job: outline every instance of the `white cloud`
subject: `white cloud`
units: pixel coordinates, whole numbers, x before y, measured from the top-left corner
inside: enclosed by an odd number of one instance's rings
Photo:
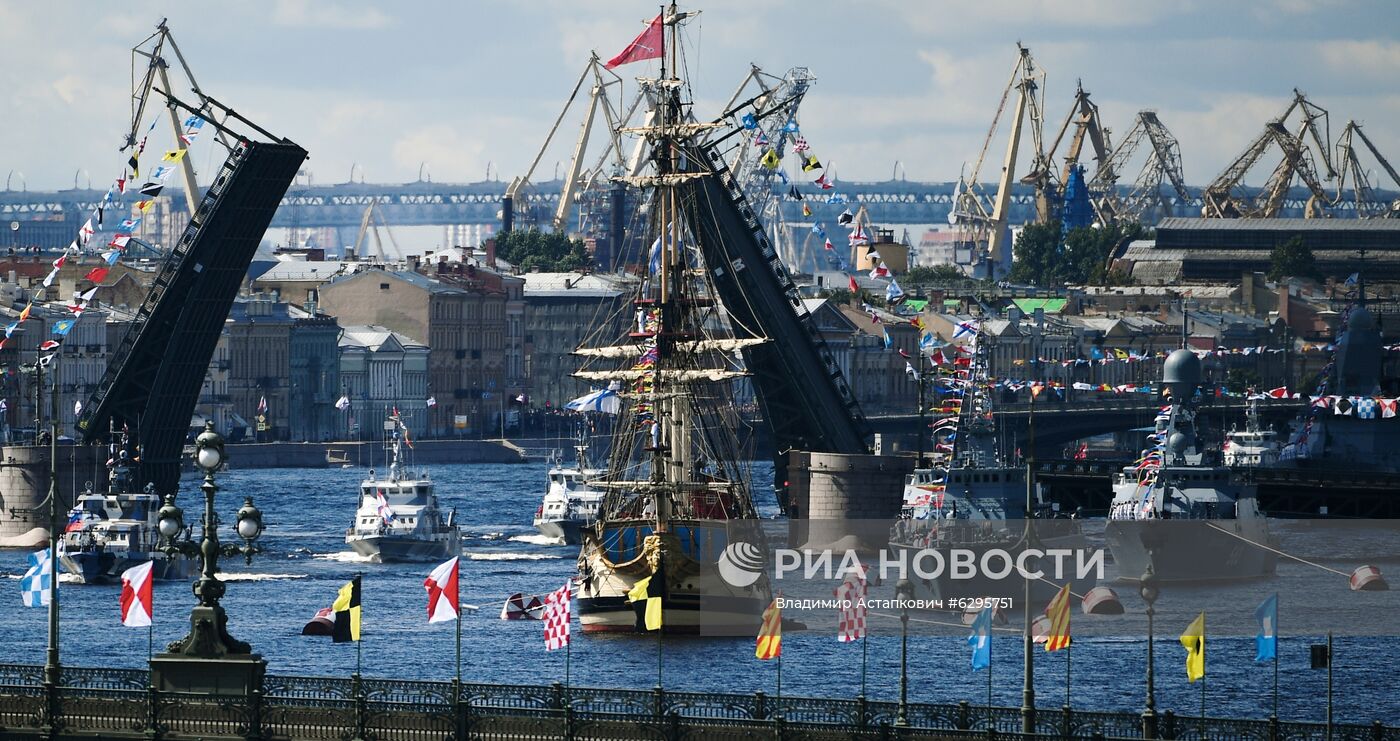
[[[280,26],[299,28],[338,29],[379,29],[391,25],[391,19],[375,7],[353,6],[328,0],[277,0],[272,15],[273,23]]]

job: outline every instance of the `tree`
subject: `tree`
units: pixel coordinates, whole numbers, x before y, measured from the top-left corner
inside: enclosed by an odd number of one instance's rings
[[[1111,285],[1130,282],[1126,275],[1109,271],[1109,263],[1118,247],[1125,242],[1142,237],[1143,228],[1134,222],[1105,228],[1082,227],[1070,230],[1061,245],[1061,227],[1057,221],[1044,224],[1029,224],[1019,233],[1013,248],[1014,261],[1009,278],[1012,282],[1051,287],[1074,284]]]
[[[967,278],[957,266],[946,264],[929,267],[925,266],[910,268],[900,279],[910,285],[924,283],[945,282],[966,280]]]
[[[1043,286],[1056,285],[1061,266],[1058,259],[1060,227],[1058,221],[1045,224],[1027,224],[1017,236],[1013,246],[1013,260],[1012,269],[1008,277],[1011,282]]]
[[[590,259],[586,252],[582,241],[569,238],[566,234],[555,232],[543,232],[536,228],[524,230],[511,230],[495,237],[498,255],[522,271],[538,270],[548,272],[565,272],[583,269],[590,265]]]
[[[1278,281],[1289,277],[1308,278],[1319,282],[1323,280],[1323,274],[1317,266],[1312,252],[1303,241],[1301,234],[1295,236],[1275,246],[1271,253],[1270,260],[1271,266],[1267,276],[1269,280]]]
[[[1226,373],[1225,385],[1228,390],[1235,393],[1243,393],[1252,388],[1257,389],[1262,387],[1263,381],[1259,373],[1253,369],[1245,368],[1230,368]]]

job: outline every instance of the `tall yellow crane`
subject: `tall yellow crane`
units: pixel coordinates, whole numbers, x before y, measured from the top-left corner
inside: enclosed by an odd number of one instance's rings
[[[960,243],[972,243],[977,254],[974,261],[983,260],[988,267],[973,270],[998,278],[1010,265],[1010,237],[1007,228],[1012,185],[1023,129],[1029,122],[1032,136],[1034,171],[1044,170],[1043,123],[1043,86],[1045,75],[1037,66],[1029,50],[1018,43],[1016,60],[1011,77],[1003,91],[997,111],[969,178],[960,177],[950,219],[958,229]],[[995,194],[990,200],[982,190],[979,178],[981,168],[1013,90],[1017,97],[1011,117],[1007,149]]]
[[[1275,217],[1281,209],[1295,178],[1300,179],[1311,192],[1305,215],[1311,218],[1322,215],[1322,208],[1334,199],[1323,189],[1315,161],[1321,160],[1327,180],[1335,179],[1336,172],[1332,164],[1327,111],[1309,101],[1304,94],[1295,89],[1293,100],[1281,116],[1269,122],[1261,133],[1203,192],[1202,216],[1218,218],[1256,218]],[[1262,188],[1252,194],[1244,185],[1244,177],[1272,146],[1276,146],[1283,156]],[[1301,118],[1296,135],[1288,129],[1288,120],[1296,110]],[[1308,145],[1309,139],[1316,147],[1317,157]]]

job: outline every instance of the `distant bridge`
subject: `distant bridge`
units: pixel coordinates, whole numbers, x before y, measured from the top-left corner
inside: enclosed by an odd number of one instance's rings
[[[271,226],[286,228],[358,228],[366,206],[378,200],[385,220],[392,226],[445,225],[497,225],[506,182],[494,180],[462,184],[423,181],[401,184],[346,183],[327,185],[293,185],[282,200]],[[839,182],[834,192],[867,207],[873,222],[882,225],[947,223],[956,183],[892,180],[880,182]],[[52,192],[0,190],[0,227],[14,221],[61,219],[79,226],[105,194],[105,190],[75,189]],[[1030,186],[1017,185],[1012,192],[1010,222],[1021,223],[1035,220],[1034,193]],[[561,181],[536,183],[530,201],[546,213],[554,211],[562,185]],[[1303,188],[1294,188],[1286,200],[1281,217],[1301,217],[1310,192]],[[1191,188],[1193,201],[1184,204],[1171,199],[1173,215],[1198,216],[1200,188]],[[800,202],[784,202],[785,218],[792,223],[803,223]],[[178,212],[184,209],[184,194],[172,187],[166,191]],[[1333,211],[1342,216],[1351,215],[1344,205]],[[0,233],[0,245],[7,239]]]

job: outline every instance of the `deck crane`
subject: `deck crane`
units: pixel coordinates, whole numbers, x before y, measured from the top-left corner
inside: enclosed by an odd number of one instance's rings
[[[1336,195],[1332,205],[1339,205],[1348,200],[1354,204],[1356,218],[1400,218],[1400,198],[1387,203],[1378,196],[1358,156],[1355,138],[1359,137],[1362,145],[1369,150],[1379,166],[1388,174],[1392,182],[1400,187],[1400,175],[1363,132],[1360,124],[1353,120],[1347,123],[1337,143],[1339,172]],[[1347,198],[1346,190],[1350,184],[1351,198]]]
[[[1098,109],[1080,83],[1077,87],[1074,103],[1052,142],[1031,173],[1022,178],[1022,182],[1034,185],[1036,190],[1037,221],[1047,223],[1058,219],[1063,199],[1062,188],[1069,179],[1072,168],[1078,164],[1087,138],[1092,148],[1095,163],[1101,164],[1109,155],[1111,149],[1109,129],[1101,126]],[[1072,123],[1074,127],[1063,162],[1062,169],[1056,181],[1053,166],[1053,157]]]
[[[1295,176],[1302,181],[1312,194],[1307,203],[1305,215],[1312,218],[1321,215],[1321,206],[1332,203],[1332,198],[1324,189],[1318,176],[1312,149],[1307,145],[1310,138],[1323,165],[1326,179],[1331,180],[1337,176],[1331,160],[1327,111],[1315,105],[1295,88],[1293,100],[1281,116],[1269,122],[1247,149],[1207,186],[1202,195],[1202,215],[1211,218],[1263,218],[1277,216],[1283,205]],[[1276,145],[1282,154],[1282,158],[1262,188],[1256,194],[1245,191],[1243,180],[1250,170],[1272,146]],[[1292,133],[1287,126],[1288,119],[1296,110],[1301,116],[1297,134]]]
[[[183,151],[189,146],[183,137],[184,129],[176,104],[170,99],[173,94],[169,72],[170,65],[165,56],[167,48],[173,53],[188,86],[195,97],[196,109],[201,118],[210,119],[220,109],[216,102],[202,91],[167,25],[166,19],[162,19],[154,33],[132,48],[132,68],[131,121],[120,151],[135,148],[143,135],[143,120],[153,91],[167,99],[168,118],[174,133],[175,147]],[[202,195],[190,157],[181,157],[179,164],[189,214],[194,216]],[[215,127],[217,138],[229,151],[235,144],[229,140],[222,127]]]
[[[1029,49],[1017,44],[1018,53],[1011,77],[1003,91],[996,114],[969,178],[960,178],[951,218],[958,231],[958,242],[974,246],[974,262],[988,262],[985,268],[974,267],[974,273],[998,277],[1008,269],[1011,261],[1010,238],[1007,229],[1012,183],[1023,128],[1029,121],[1032,135],[1034,170],[1044,169],[1043,126],[1043,94],[1044,72],[1036,66]],[[1010,123],[1010,133],[997,191],[991,200],[983,193],[979,179],[981,168],[1013,90],[1017,96]]]
[[[592,81],[580,131],[564,177],[559,201],[550,220],[551,229],[558,232],[567,231],[570,225],[570,214],[581,186],[590,181],[596,173],[583,171],[585,154],[597,114],[601,108],[611,139],[609,151],[620,154],[620,143],[617,139],[621,123],[618,111],[609,97],[609,89],[615,86],[620,90],[622,79],[603,65],[595,51],[582,72],[566,103],[547,135],[539,151],[524,175],[515,177],[506,189],[505,208],[511,215],[510,221],[515,222],[513,210],[519,205],[524,205],[523,214],[532,223],[536,221],[533,204],[529,204],[532,178],[566,115],[591,77]]]
[[[1149,214],[1155,210],[1161,215],[1171,215],[1174,209],[1169,197],[1162,194],[1163,179],[1170,184],[1180,204],[1189,203],[1192,197],[1185,184],[1179,144],[1154,111],[1144,110],[1138,113],[1133,126],[1108,157],[1102,160],[1089,183],[1090,198],[1100,224],[1110,225],[1125,221],[1150,221]],[[1119,191],[1118,182],[1134,155],[1144,142],[1148,144],[1145,161],[1131,190],[1125,196]]]

